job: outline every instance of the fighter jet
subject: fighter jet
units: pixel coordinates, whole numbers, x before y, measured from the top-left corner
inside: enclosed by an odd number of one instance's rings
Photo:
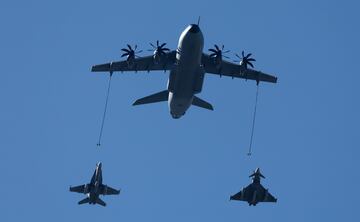
[[[268,191],[268,189],[265,189],[260,183],[260,178],[265,178],[260,172],[260,168],[258,168],[248,177],[252,177],[252,183],[245,188],[241,189],[243,190],[234,195],[230,197],[230,200],[248,201],[249,206],[254,205],[254,206],[259,202],[277,202],[277,199],[271,195]]]
[[[86,198],[78,202],[78,204],[83,204],[87,203],[92,204],[98,204],[103,206],[107,206],[105,202],[99,198],[99,195],[117,195],[121,192],[120,191],[103,184],[102,181],[102,165],[100,161],[96,166],[96,167],[95,171],[91,179],[90,183],[83,185],[73,187],[69,187],[71,192],[76,192],[86,194],[87,196]]]
[[[255,80],[258,85],[260,81],[275,83],[277,82],[277,77],[254,70],[248,67],[254,67],[252,63],[256,60],[251,57],[252,53],[244,54],[243,50],[241,56],[234,54],[240,60],[238,64],[224,60],[229,57],[225,55],[230,50],[224,50],[224,45],[219,46],[215,43],[214,48],[209,49],[209,54],[203,53],[204,43],[204,37],[198,24],[191,24],[181,33],[176,51],[165,47],[166,43],[161,44],[158,40],[155,44],[149,43],[153,49],[153,55],[145,56],[137,56],[141,51],[137,51],[137,45],[133,47],[127,43],[127,47],[121,49],[123,53],[121,56],[126,58],[126,60],[96,65],[92,66],[91,72],[109,72],[110,76],[116,71],[124,72],[125,71],[146,71],[148,72],[158,70],[170,71],[166,89],[135,101],[132,105],[139,105],[167,101],[171,116],[176,119],[184,115],[188,108],[192,105],[211,110],[213,110],[213,106],[195,95],[202,91],[205,73],[210,73],[220,76],[227,76],[233,78],[240,78],[248,80]]]

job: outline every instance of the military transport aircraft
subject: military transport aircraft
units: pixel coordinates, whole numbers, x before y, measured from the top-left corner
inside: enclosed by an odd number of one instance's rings
[[[223,46],[214,45],[215,48],[209,49],[210,54],[203,53],[204,39],[203,35],[198,24],[190,24],[181,34],[179,40],[177,50],[171,50],[165,47],[166,43],[160,44],[158,40],[156,45],[149,43],[154,49],[153,55],[142,57],[138,56],[137,45],[133,49],[128,43],[127,48],[122,49],[123,53],[121,57],[126,57],[125,61],[112,62],[93,66],[91,72],[109,72],[111,76],[114,71],[139,71],[170,70],[170,74],[168,80],[167,89],[143,98],[136,100],[133,105],[137,105],[168,101],[171,116],[176,119],[184,115],[188,108],[193,105],[207,109],[213,110],[213,106],[209,103],[194,95],[202,91],[205,72],[222,76],[226,76],[254,80],[259,84],[260,81],[275,83],[277,82],[277,77],[248,68],[248,65],[253,68],[252,62],[256,60],[250,57],[250,53],[246,55],[242,51],[242,57],[236,54],[240,61],[239,65],[222,59],[228,57],[223,54],[230,51],[225,51]]]
[[[265,189],[260,183],[260,177],[265,178],[261,173],[259,168],[257,168],[252,175],[248,176],[252,178],[253,176],[252,183],[245,188],[241,189],[243,190],[234,195],[230,197],[230,200],[232,200],[247,201],[250,206],[253,205],[255,206],[258,202],[277,202],[277,199],[271,195],[268,191],[268,189]]]
[[[74,187],[70,187],[70,191],[72,192],[76,192],[86,194],[87,196],[86,198],[78,202],[78,204],[82,204],[86,203],[93,204],[99,204],[103,206],[107,206],[105,202],[99,198],[99,195],[118,195],[120,192],[120,190],[117,190],[106,185],[102,184],[102,165],[100,161],[96,166],[95,172],[94,173],[89,184],[82,185]]]

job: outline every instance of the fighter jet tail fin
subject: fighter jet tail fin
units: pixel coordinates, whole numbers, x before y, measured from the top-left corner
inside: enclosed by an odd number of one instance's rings
[[[192,105],[200,107],[206,109],[210,110],[214,110],[212,105],[209,103],[195,96],[194,97],[192,103]]]
[[[102,200],[99,198],[97,198],[96,203],[100,205],[105,207],[106,205],[106,203]]]
[[[145,104],[161,102],[169,100],[168,99],[168,90],[164,90],[164,91],[159,92],[142,98],[137,100],[133,103],[133,106],[137,105],[141,105]]]
[[[81,204],[89,203],[90,199],[88,197],[78,202],[79,206]]]

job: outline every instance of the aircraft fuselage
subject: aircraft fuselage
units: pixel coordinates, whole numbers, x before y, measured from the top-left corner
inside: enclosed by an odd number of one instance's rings
[[[100,187],[102,183],[102,164],[100,163],[98,163],[92,179],[90,184],[88,196],[90,205],[91,204],[96,204],[96,202],[99,196],[100,188]]]
[[[173,118],[179,118],[184,115],[188,108],[191,106],[194,94],[201,92],[205,72],[204,71],[201,65],[202,54],[204,43],[203,35],[198,25],[193,25],[188,26],[182,33],[180,36],[176,56],[176,61],[175,68],[171,71],[168,82],[169,97],[168,101],[170,112]]]

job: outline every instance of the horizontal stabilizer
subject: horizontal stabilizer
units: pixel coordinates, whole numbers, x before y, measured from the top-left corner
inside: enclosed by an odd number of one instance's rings
[[[90,199],[88,198],[86,198],[78,202],[79,206],[81,204],[89,203]]]
[[[167,101],[168,99],[168,90],[164,90],[164,91],[159,92],[143,98],[137,100],[133,103],[134,107],[136,105],[140,105],[152,103]]]
[[[210,110],[214,110],[212,105],[209,103],[195,96],[194,97],[192,102],[192,106],[193,105],[203,108]]]
[[[120,190],[118,190],[106,185],[101,185],[100,194],[105,195],[116,195],[120,194]]]
[[[100,205],[105,207],[106,205],[106,203],[102,200],[99,198],[97,198],[96,203]]]

